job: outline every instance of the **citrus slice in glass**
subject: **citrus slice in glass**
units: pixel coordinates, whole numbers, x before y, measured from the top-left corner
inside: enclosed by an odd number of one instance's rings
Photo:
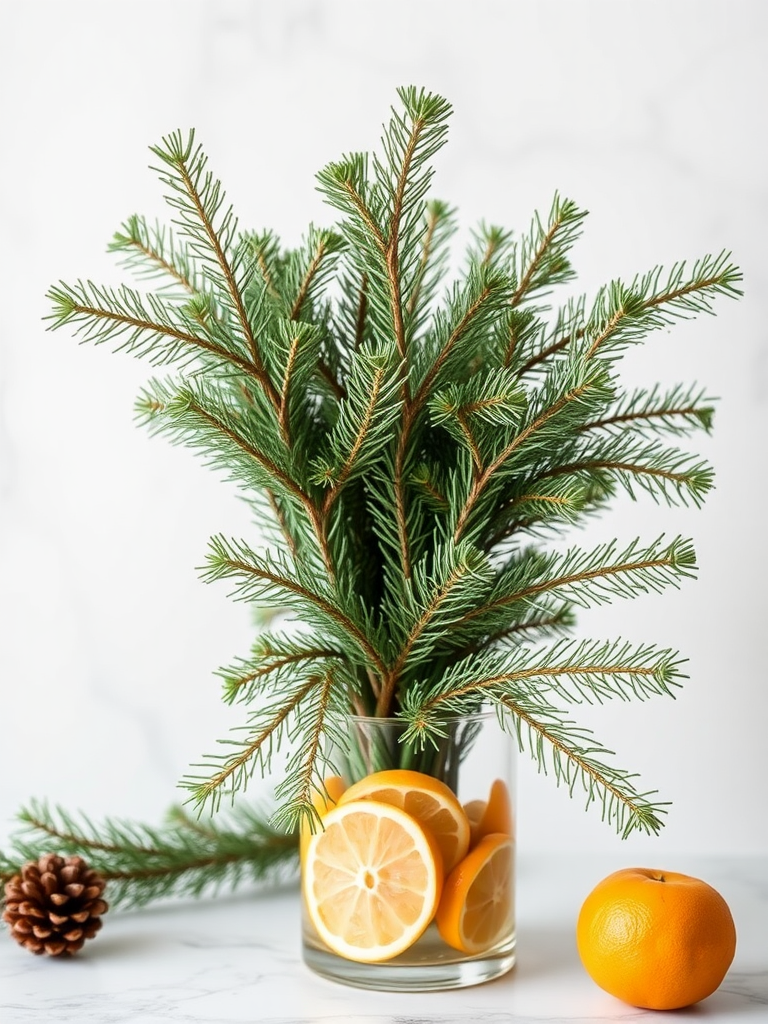
[[[487,806],[487,801],[480,799],[474,799],[462,805],[467,816],[470,826],[470,849],[474,847],[480,837],[479,829],[482,818]]]
[[[436,922],[440,935],[447,944],[462,952],[474,955],[489,950],[511,932],[514,918],[513,868],[514,844],[510,836],[503,834],[490,834],[480,839],[477,845],[446,878],[436,916]]]
[[[443,858],[443,864],[446,875],[464,857],[469,847],[470,829],[468,818],[457,797],[445,783],[426,774],[406,769],[392,769],[373,773],[350,786],[340,798],[339,805],[352,801],[369,799],[399,807],[416,820],[434,836]]]
[[[497,778],[492,784],[488,800],[477,826],[477,839],[493,833],[501,833],[511,836],[513,835],[513,825],[511,801],[508,788],[503,779]]]
[[[414,819],[399,808],[371,800],[341,803],[327,813],[323,820],[323,830],[312,836],[307,846],[302,873],[305,903],[310,917],[321,939],[335,953],[352,961],[377,962],[388,960],[407,950],[423,934],[433,917],[440,897],[443,878],[442,858],[433,837]]]
[[[328,776],[317,786],[313,790],[311,801],[314,808],[321,819],[336,804],[347,786],[345,782],[341,776]],[[303,861],[308,843],[314,831],[318,831],[321,826],[317,822],[311,823],[307,818],[303,818],[300,827],[300,859]]]

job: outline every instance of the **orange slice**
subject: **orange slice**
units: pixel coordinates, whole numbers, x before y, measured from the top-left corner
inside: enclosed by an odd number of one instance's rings
[[[480,823],[487,806],[487,802],[481,799],[474,799],[464,804],[463,808],[467,816],[470,826],[470,849],[474,847],[480,837],[479,830]]]
[[[321,787],[315,789],[312,796],[312,804],[321,819],[322,819],[329,809],[336,805],[346,787],[345,781],[339,776],[329,776],[323,780]],[[306,848],[313,833],[313,825],[316,832],[320,826],[315,821],[312,825],[307,818],[303,818],[300,827],[300,859],[303,861],[306,852]]]
[[[490,949],[511,933],[514,919],[513,865],[515,845],[509,835],[491,834],[480,839],[478,844],[446,878],[436,916],[438,931],[447,944],[464,953],[479,954]]]
[[[356,800],[369,799],[401,808],[433,834],[442,855],[446,875],[465,855],[469,846],[470,828],[467,816],[454,793],[446,784],[426,774],[406,769],[392,769],[371,774],[349,787],[340,798],[340,805]]]
[[[341,803],[324,815],[323,830],[312,836],[307,846],[302,875],[306,907],[319,936],[332,951],[348,959],[363,962],[379,962],[397,956],[416,942],[433,918],[441,893],[443,877],[442,859],[434,838],[415,820],[399,808],[371,800]]]
[[[506,783],[500,777],[492,783],[488,801],[477,825],[477,839],[493,833],[503,833],[509,836],[513,836],[513,825],[511,801]]]

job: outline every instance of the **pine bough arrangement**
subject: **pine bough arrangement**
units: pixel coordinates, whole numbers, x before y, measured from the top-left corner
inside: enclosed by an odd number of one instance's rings
[[[680,656],[649,644],[583,641],[569,637],[575,609],[673,586],[696,571],[692,544],[683,537],[555,551],[544,544],[604,510],[620,490],[672,504],[700,504],[713,481],[706,463],[664,442],[711,428],[712,401],[695,385],[625,391],[616,373],[622,352],[676,319],[710,311],[715,295],[738,295],[741,276],[726,254],[651,272],[552,309],[549,293],[574,279],[569,253],[586,213],[556,195],[546,220],[537,216],[523,236],[483,224],[475,233],[456,281],[446,285],[456,212],[428,195],[432,159],[445,141],[450,105],[438,96],[407,87],[385,130],[379,155],[351,154],[319,172],[319,189],[340,218],[332,231],[310,227],[302,246],[287,251],[273,232],[243,233],[192,132],[171,134],[152,150],[173,212],[173,232],[134,215],[125,223],[110,246],[138,276],[160,278],[160,288],[149,294],[82,283],[52,287],[53,327],[71,327],[83,340],[111,344],[180,373],[151,382],[137,403],[140,421],[197,451],[243,490],[266,545],[214,537],[203,578],[227,581],[238,599],[293,611],[294,628],[259,634],[251,654],[222,671],[225,699],[245,706],[246,725],[186,783],[198,805],[217,809],[222,798],[243,791],[253,772],[270,773],[277,750],[290,750],[271,825],[251,809],[236,811],[234,824],[205,824],[178,811],[169,828],[156,830],[113,821],[97,827],[41,805],[21,811],[27,830],[1,868],[7,874],[48,835],[68,852],[85,854],[115,883],[111,899],[138,903],[171,892],[200,893],[207,882],[279,870],[296,852],[292,834],[309,801],[327,738],[342,740],[345,714],[403,717],[413,742],[428,747],[443,718],[488,704],[558,782],[583,793],[622,834],[659,831],[665,806],[635,788],[632,775],[609,763],[609,752],[567,715],[572,703],[669,695],[682,679]]]

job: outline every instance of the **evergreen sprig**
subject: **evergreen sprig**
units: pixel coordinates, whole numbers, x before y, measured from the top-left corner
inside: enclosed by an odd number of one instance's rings
[[[73,814],[42,801],[33,801],[18,812],[19,830],[11,837],[8,851],[0,854],[0,885],[10,879],[27,860],[37,860],[42,849],[64,855],[80,855],[106,879],[109,904],[125,908],[138,907],[162,898],[193,898],[250,883],[273,884],[296,877],[298,835],[282,832],[268,823],[268,814],[243,801],[214,820],[202,822],[179,806],[171,809],[164,824],[156,827],[111,817],[96,823],[84,814]]]
[[[197,269],[184,247],[177,244],[172,230],[157,221],[151,226],[144,217],[134,214],[127,219],[108,246],[109,251],[121,254],[121,264],[130,269],[141,279],[163,279],[162,288],[181,288],[184,292],[193,295],[204,290]]]
[[[150,382],[136,405],[140,422],[195,450],[242,489],[261,525],[255,541],[213,537],[202,579],[229,581],[234,598],[294,614],[288,632],[263,632],[248,656],[221,670],[226,701],[247,707],[244,725],[184,783],[199,806],[215,807],[245,789],[254,772],[271,773],[280,749],[288,770],[277,788],[276,822],[288,831],[309,813],[312,782],[322,776],[327,739],[343,743],[346,712],[404,718],[414,742],[424,744],[445,718],[490,703],[540,765],[573,792],[580,788],[622,834],[660,829],[664,806],[636,788],[634,775],[612,765],[612,754],[565,713],[579,702],[669,696],[682,680],[679,655],[652,645],[569,639],[577,610],[678,585],[696,572],[692,543],[682,538],[549,550],[543,540],[568,533],[607,508],[618,491],[668,504],[700,505],[712,485],[712,467],[675,444],[713,426],[713,399],[695,383],[626,390],[616,371],[623,351],[676,320],[712,312],[716,298],[739,296],[741,275],[727,253],[651,270],[555,306],[554,289],[573,280],[572,248],[584,227],[586,212],[559,194],[522,236],[486,223],[475,229],[457,279],[447,279],[457,212],[429,194],[433,159],[445,142],[450,106],[442,97],[414,88],[403,88],[374,155],[351,153],[320,170],[317,187],[338,218],[330,230],[311,226],[300,245],[287,249],[273,231],[243,232],[193,133],[174,132],[152,149],[173,215],[170,228],[129,217],[110,246],[129,269],[159,285],[149,294],[82,283],[51,288],[52,327],[69,326],[85,340],[109,343],[177,371],[174,377]]]

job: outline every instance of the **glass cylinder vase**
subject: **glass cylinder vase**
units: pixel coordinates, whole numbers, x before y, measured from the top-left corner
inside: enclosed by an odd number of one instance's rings
[[[444,719],[439,725],[440,737],[422,744],[406,742],[407,725],[398,719],[349,716],[346,748],[330,753],[331,772],[318,787],[314,801],[319,820],[303,828],[301,843],[303,953],[307,965],[320,975],[352,986],[389,991],[422,991],[463,987],[491,980],[509,971],[515,963],[515,788],[516,740],[501,728],[494,711]]]

